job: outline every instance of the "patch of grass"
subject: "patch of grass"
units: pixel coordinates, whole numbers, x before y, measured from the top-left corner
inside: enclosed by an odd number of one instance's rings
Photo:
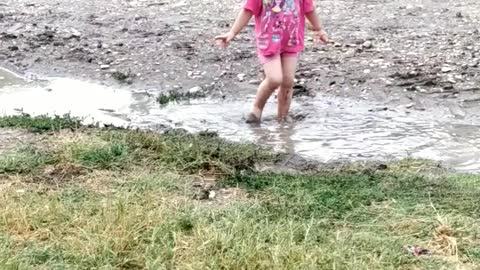
[[[284,215],[301,218],[311,218],[312,216],[342,218],[354,209],[365,207],[393,199],[407,207],[413,207],[420,202],[426,203],[430,201],[435,204],[441,209],[455,208],[479,216],[477,210],[479,209],[474,202],[475,198],[480,196],[480,186],[467,190],[464,185],[459,187],[443,177],[433,179],[422,176],[410,174],[405,175],[386,173],[376,173],[328,172],[312,175],[273,174],[272,173],[260,174],[238,175],[225,181],[224,184],[233,186],[240,185],[253,192],[258,191],[262,194],[264,205],[269,208],[272,214]]]
[[[184,176],[180,176],[167,171],[146,169],[134,172],[134,177],[126,179],[117,179],[114,184],[115,188],[123,192],[131,192],[137,194],[154,191],[160,191],[169,193],[178,192],[187,192],[191,189],[193,180],[191,178]]]
[[[44,115],[38,116],[33,117],[27,114],[21,114],[23,115],[11,116],[6,116],[0,117],[0,128],[23,128],[28,129],[35,132],[41,132],[58,131],[64,129],[75,129],[81,127],[81,120],[73,117],[68,114],[61,116],[55,116],[53,117]]]
[[[0,253],[0,261],[13,253],[18,254],[11,260],[36,269],[62,269],[66,268],[93,269],[105,268],[114,269],[144,269],[147,260],[153,260],[145,256],[146,250],[151,249],[161,256],[175,246],[174,234],[178,231],[187,233],[193,231],[194,221],[189,210],[173,200],[169,203],[160,203],[158,195],[168,196],[168,194],[156,191],[141,193],[124,191],[110,195],[82,192],[76,188],[71,190],[45,193],[32,192],[28,194],[4,193],[0,198],[0,204],[3,210],[1,214],[0,228],[14,237],[14,244],[6,246],[4,253]]]
[[[437,162],[429,160],[413,158],[410,157],[389,163],[387,171],[394,173],[401,173],[409,172],[418,173],[432,173],[445,172],[447,169],[442,168],[440,164]]]
[[[124,83],[131,82],[131,78],[132,76],[131,71],[125,72],[120,71],[116,71],[111,74],[112,78],[113,78],[122,83]]]
[[[175,130],[162,134],[151,132],[121,130],[91,129],[83,135],[75,139],[73,135],[67,136],[66,141],[62,141],[61,135],[58,140],[52,139],[53,143],[62,145],[55,152],[57,162],[73,162],[92,169],[103,169],[124,168],[130,166],[143,166],[148,165],[162,167],[168,166],[170,170],[176,170],[187,173],[203,173],[211,175],[231,175],[238,171],[253,170],[258,163],[273,161],[278,157],[267,150],[251,144],[232,143],[220,138],[214,133],[205,132],[198,134],[191,134]],[[0,126],[22,127],[45,131],[57,130],[69,127],[76,127],[80,125],[79,121],[68,116],[51,118],[43,117],[32,117],[25,115],[0,118]],[[16,165],[11,162],[3,161],[9,164]]]
[[[166,93],[161,93],[157,98],[157,102],[162,105],[165,105],[172,102],[184,101],[193,99],[197,98],[201,98],[205,97],[205,92],[204,94],[201,90],[197,92],[188,92],[170,91]]]
[[[113,142],[105,145],[99,146],[95,146],[79,145],[73,146],[73,158],[77,161],[82,165],[94,169],[110,169],[118,167],[123,167],[127,163],[128,153],[128,147],[124,144]]]
[[[12,240],[0,247],[0,262],[44,269],[311,269],[451,269],[480,264],[475,243],[480,231],[474,200],[462,200],[472,205],[460,207],[450,203],[460,194],[466,198],[478,198],[479,188],[470,191],[469,181],[462,177],[437,179],[401,177],[387,174],[367,175],[337,172],[314,175],[261,174],[257,179],[253,176],[238,176],[231,184],[245,185],[250,191],[253,200],[232,203],[223,207],[215,207],[192,200],[186,182],[173,187],[180,176],[145,173],[136,176],[136,172],[119,180],[115,175],[109,193],[84,190],[80,187],[48,192],[17,193],[13,190],[0,192],[0,230],[6,232]],[[416,258],[405,252],[404,245],[421,245],[439,254],[435,256]],[[456,249],[445,250],[444,235],[451,237],[448,243],[455,243]],[[451,250],[458,252],[452,256]]]
[[[13,262],[15,257],[15,256],[12,252],[13,247],[12,245],[13,241],[6,235],[4,233],[0,233],[0,269],[4,269],[9,270],[19,269],[19,263],[17,262]]]
[[[256,164],[275,160],[276,156],[268,151],[252,144],[242,144],[229,142],[216,136],[201,134],[192,134],[175,131],[165,133],[161,135],[151,132],[133,131],[127,132],[111,132],[105,133],[101,136],[107,141],[126,144],[129,148],[139,160],[150,160],[150,162],[156,162],[184,172],[193,173],[203,172],[213,174],[232,174],[236,171],[249,170],[253,170]]]
[[[27,248],[22,251],[22,255],[24,263],[31,266],[39,266],[50,265],[54,268],[54,265],[59,265],[63,264],[64,256],[60,250],[56,250],[50,247],[36,247],[32,246]]]
[[[475,247],[477,248],[474,248],[470,250],[470,254],[469,255],[473,258],[477,260],[480,260],[480,247]]]
[[[43,165],[50,164],[55,162],[54,158],[51,154],[45,153],[36,149],[26,147],[28,148],[21,149],[15,152],[8,153],[0,155],[0,174],[15,174],[30,173],[38,168]]]

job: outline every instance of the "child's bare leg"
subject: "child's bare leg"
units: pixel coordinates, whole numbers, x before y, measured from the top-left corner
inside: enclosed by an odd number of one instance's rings
[[[283,78],[281,57],[276,57],[268,62],[264,64],[264,69],[266,78],[260,85],[258,89],[256,97],[251,111],[247,117],[247,123],[257,123],[261,121],[262,113],[266,103],[272,94],[276,89],[280,87]]]
[[[290,108],[292,100],[293,94],[293,90],[297,61],[297,57],[294,55],[286,55],[281,57],[283,76],[283,80],[280,86],[280,90],[278,94],[278,120],[283,121],[287,118]]]

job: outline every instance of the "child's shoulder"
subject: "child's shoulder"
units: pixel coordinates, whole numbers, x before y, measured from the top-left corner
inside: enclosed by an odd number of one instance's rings
[[[250,11],[256,16],[257,16],[261,13],[262,9],[263,6],[266,1],[270,1],[268,0],[246,0],[244,6],[244,8]]]

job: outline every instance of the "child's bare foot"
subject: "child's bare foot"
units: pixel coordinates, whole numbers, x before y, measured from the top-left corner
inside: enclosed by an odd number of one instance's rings
[[[253,124],[257,124],[261,122],[261,111],[257,109],[253,108],[246,116],[246,123]]]
[[[290,118],[288,117],[277,117],[277,121],[280,123],[284,123],[289,122]]]
[[[261,122],[261,121],[260,117],[259,117],[252,112],[249,112],[246,116],[246,123],[251,124],[257,124]]]

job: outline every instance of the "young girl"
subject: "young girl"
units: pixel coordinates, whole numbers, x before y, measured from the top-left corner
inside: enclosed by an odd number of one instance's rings
[[[290,107],[293,93],[294,79],[298,55],[304,48],[305,17],[308,20],[320,43],[324,44],[328,42],[327,34],[322,30],[317,13],[315,11],[314,0],[247,0],[230,31],[215,38],[223,47],[227,47],[235,37],[247,24],[253,15],[255,18],[255,27],[257,50],[260,62],[263,64],[266,77],[259,87],[252,109],[247,115],[247,123],[259,123],[266,102],[274,91],[279,88],[278,95],[278,121],[286,120]]]

